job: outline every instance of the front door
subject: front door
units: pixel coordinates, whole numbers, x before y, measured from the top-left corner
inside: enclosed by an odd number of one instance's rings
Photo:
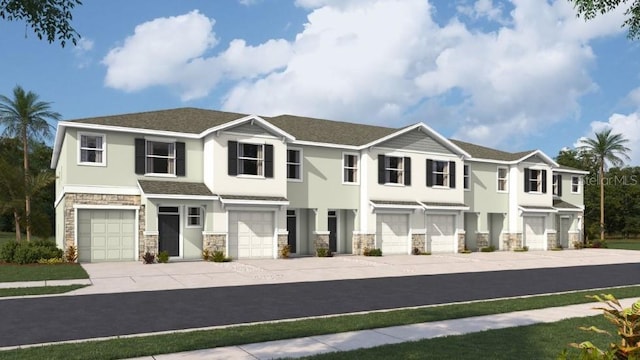
[[[287,220],[288,242],[289,248],[291,253],[297,253],[296,244],[297,229],[297,225],[296,210],[287,210]]]
[[[159,242],[159,252],[166,251],[168,252],[170,256],[180,256],[179,247],[180,225],[180,219],[178,207],[160,207],[159,210],[158,220]]]
[[[328,220],[329,242],[329,247],[331,252],[337,252],[337,216],[336,211],[329,211],[328,214]]]

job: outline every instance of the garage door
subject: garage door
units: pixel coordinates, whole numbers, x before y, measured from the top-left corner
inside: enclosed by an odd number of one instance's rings
[[[408,215],[404,214],[377,214],[377,238],[382,250],[383,255],[388,254],[409,254],[408,234],[409,232],[408,219]]]
[[[524,217],[524,222],[525,234],[524,245],[528,246],[532,250],[544,250],[545,246],[544,245],[545,236],[544,238],[544,217]]]
[[[454,220],[456,216],[450,215],[427,215],[427,244],[428,250],[434,253],[453,253],[456,248]]]
[[[274,254],[274,213],[267,211],[256,211],[252,212],[246,211],[231,211],[229,214],[229,254],[233,259],[244,258],[273,258]]]
[[[93,210],[80,209],[78,212],[78,257],[80,261],[87,262],[114,261],[128,261],[135,260],[135,212],[131,210]]]

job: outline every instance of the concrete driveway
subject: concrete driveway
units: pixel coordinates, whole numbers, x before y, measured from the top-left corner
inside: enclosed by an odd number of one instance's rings
[[[93,285],[67,294],[72,295],[217,287],[224,286],[250,285],[390,277],[525,269],[632,263],[640,263],[640,251],[605,249],[584,249],[582,250],[510,252],[458,254],[443,254],[424,256],[402,255],[391,255],[380,257],[370,257],[347,255],[340,255],[330,258],[303,257],[287,259],[238,260],[227,263],[218,263],[199,261],[176,261],[165,264],[144,265],[140,262],[88,263],[82,265],[89,274]]]

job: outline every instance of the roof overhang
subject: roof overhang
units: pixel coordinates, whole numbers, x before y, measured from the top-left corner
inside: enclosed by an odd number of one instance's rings
[[[423,202],[419,201],[420,205],[426,210],[438,210],[461,211],[465,211],[470,209],[470,207],[465,204],[460,204],[450,203],[452,204],[444,203],[437,203]]]
[[[567,173],[579,175],[587,175],[590,173],[587,171],[576,169],[569,169],[558,167],[560,168],[556,168],[552,169],[554,171],[552,172]]]
[[[523,212],[532,213],[556,213],[558,209],[551,207],[545,207],[539,206],[541,207],[535,206],[518,206],[518,209]]]
[[[523,162],[527,159],[533,156],[538,156],[542,158],[545,162],[546,163],[552,167],[556,167],[555,168],[559,167],[559,164],[557,163],[551,158],[543,152],[540,150],[536,150],[532,152],[515,161],[516,163]]]
[[[235,120],[225,123],[215,127],[210,128],[200,133],[198,137],[204,137],[212,133],[220,131],[224,131],[243,124],[248,123],[256,124],[261,127],[270,132],[289,141],[294,141],[295,137],[256,115],[248,115],[248,116]]]
[[[250,196],[218,195],[218,197],[223,206],[230,205],[236,205],[259,206],[287,206],[291,203],[285,198],[277,197],[266,197],[258,196],[254,197]]]
[[[374,200],[370,200],[369,202],[371,206],[375,209],[392,209],[411,210],[415,210],[423,208],[420,203],[416,201],[392,201]]]

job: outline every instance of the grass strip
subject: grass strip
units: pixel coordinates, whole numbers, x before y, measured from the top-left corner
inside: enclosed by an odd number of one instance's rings
[[[89,276],[80,264],[72,264],[65,263],[61,264],[27,264],[23,265],[11,264],[0,264],[0,282],[36,281],[51,280],[89,279]]]
[[[0,351],[0,359],[111,359],[137,357],[202,349],[335,333],[460,318],[552,307],[592,302],[584,296],[599,293],[610,293],[620,299],[640,296],[640,285],[631,287],[603,289],[596,291],[583,291],[574,293],[549,295],[438,306],[353,315],[349,315],[284,322],[237,326],[219,329],[136,337],[68,344],[60,344],[22,349]]]
[[[53,286],[37,287],[15,288],[0,289],[0,297],[27,296],[36,295],[59,294],[69,292],[81,288],[85,287],[87,285],[65,285],[63,286]]]
[[[382,346],[359,350],[321,354],[307,357],[303,359],[323,360],[372,359],[444,359],[469,360],[484,359],[501,360],[524,359],[556,359],[565,348],[570,354],[579,355],[579,350],[569,347],[569,343],[589,340],[601,349],[608,349],[607,343],[619,341],[617,337],[579,330],[579,326],[589,326],[594,325],[615,334],[615,330],[611,324],[605,320],[603,316],[590,316],[592,317],[574,318],[551,323],[538,324],[479,332]]]

